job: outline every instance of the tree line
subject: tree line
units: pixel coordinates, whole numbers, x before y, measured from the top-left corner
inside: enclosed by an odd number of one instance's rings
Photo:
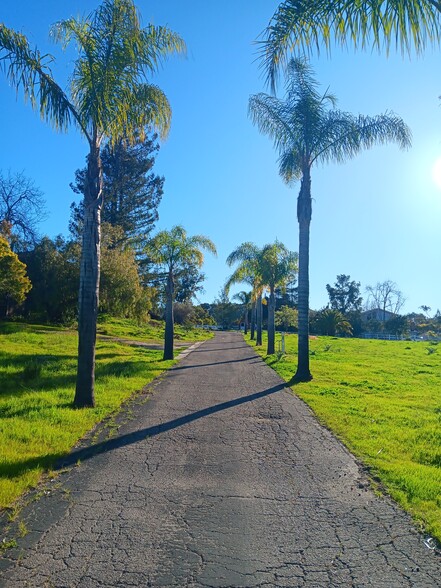
[[[132,0],[105,0],[88,17],[61,21],[52,26],[51,35],[64,46],[76,44],[78,55],[73,67],[70,90],[66,93],[56,82],[51,69],[53,58],[31,48],[24,36],[0,24],[0,65],[12,86],[21,91],[44,120],[61,130],[76,128],[86,140],[88,147],[87,166],[76,178],[76,187],[83,196],[82,203],[73,210],[72,225],[81,233],[78,324],[79,340],[75,406],[94,406],[94,376],[96,325],[99,306],[100,273],[102,250],[102,218],[105,214],[104,150],[139,145],[153,129],[163,138],[169,131],[171,112],[167,97],[148,79],[169,55],[185,52],[185,43],[179,35],[165,27],[141,24],[137,10]],[[298,280],[298,365],[294,380],[306,381],[312,378],[309,365],[309,232],[312,215],[311,172],[316,163],[343,162],[377,143],[394,142],[404,149],[410,145],[410,131],[398,116],[388,113],[371,117],[341,112],[336,107],[336,99],[329,91],[321,92],[307,59],[308,52],[331,48],[332,42],[364,47],[369,44],[380,49],[394,42],[403,50],[422,50],[427,40],[437,40],[441,29],[439,4],[430,0],[414,2],[409,0],[366,2],[285,0],[278,8],[265,31],[261,45],[261,62],[274,95],[281,75],[285,76],[285,99],[262,93],[251,97],[249,104],[250,116],[261,132],[272,138],[279,157],[280,174],[285,183],[301,182],[297,202],[297,218],[299,227]],[[260,299],[264,286],[269,290],[269,350],[273,347],[274,291],[278,278],[255,271],[255,254],[247,243],[229,257],[231,264],[238,263],[237,271],[250,272],[241,280],[250,283],[254,298]],[[9,241],[12,220],[5,220],[1,245],[5,263],[23,269]],[[151,256],[151,261],[163,267],[163,277],[166,281],[166,301],[174,291],[176,277],[164,258]],[[215,251],[212,243],[198,235],[197,252],[193,257],[196,281],[201,258],[200,248]],[[130,230],[124,227],[118,235],[115,231],[107,246],[114,252],[123,244]],[[262,249],[282,263],[281,245],[276,243]],[[180,226],[167,233],[171,241],[179,233],[183,242],[191,241]],[[257,339],[261,337],[260,302],[257,306]],[[73,255],[66,244],[57,243],[58,253]],[[126,245],[136,258],[136,245],[127,238]],[[22,274],[17,289],[30,288]],[[119,206],[107,211],[110,218]]]

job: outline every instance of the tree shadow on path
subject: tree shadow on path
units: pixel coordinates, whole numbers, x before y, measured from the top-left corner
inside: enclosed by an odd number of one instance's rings
[[[287,387],[284,382],[263,391],[214,405],[178,418],[172,420],[123,435],[73,451],[67,456],[58,462],[55,469],[60,469],[74,465],[79,461],[83,461],[104,453],[135,443],[142,441],[147,438],[166,432],[204,417],[265,397],[285,389]]]
[[[181,370],[185,370],[189,369],[209,367],[212,366],[216,366],[224,364],[229,364],[243,362],[247,361],[251,363],[262,363],[260,359],[255,356],[233,360],[217,362],[202,364],[194,364],[187,366],[181,366],[173,367],[170,371],[170,373]]]

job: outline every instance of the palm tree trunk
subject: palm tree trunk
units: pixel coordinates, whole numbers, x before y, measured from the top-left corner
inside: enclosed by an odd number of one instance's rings
[[[275,299],[274,288],[270,288],[270,294],[268,308],[268,336],[267,355],[275,354]]]
[[[303,174],[300,191],[297,203],[297,214],[299,225],[299,263],[298,286],[298,362],[296,374],[294,376],[294,381],[310,381],[312,378],[309,365],[309,243],[310,225],[312,213],[311,198],[311,185],[310,170],[307,166],[303,171]]]
[[[256,304],[256,317],[257,321],[256,338],[256,345],[258,346],[262,345],[262,318],[263,313],[262,302],[262,296],[263,295],[259,294]]]
[[[173,359],[174,353],[173,354],[174,340],[174,319],[173,308],[174,286],[173,275],[170,270],[167,277],[166,292],[166,299],[165,322],[164,349],[163,359],[168,360]]]
[[[101,226],[102,190],[103,184],[101,163],[98,145],[92,145],[90,151],[88,160],[84,198],[84,219],[80,273],[78,332],[79,337],[78,348],[78,363],[74,407],[95,407],[94,387],[95,373],[95,352],[97,319],[99,298]]]
[[[244,334],[245,336],[248,332],[248,307],[245,308],[244,319]]]
[[[252,305],[251,314],[250,334],[250,340],[254,340],[255,339],[255,335],[256,315],[256,301],[254,301]]]

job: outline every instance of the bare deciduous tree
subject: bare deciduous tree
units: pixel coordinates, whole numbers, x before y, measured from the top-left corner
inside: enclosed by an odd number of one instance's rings
[[[383,312],[383,320],[386,320],[386,312],[390,312],[394,314],[399,314],[399,312],[405,303],[406,299],[398,287],[396,283],[390,280],[386,280],[383,282],[379,282],[374,286],[367,286],[366,291],[368,294],[368,299],[366,305],[366,309],[380,308]]]
[[[47,213],[45,207],[45,202],[41,190],[35,186],[35,183],[22,172],[13,174],[9,170],[6,174],[0,173],[0,221],[7,223],[10,227],[11,233],[10,238],[12,251],[22,250],[34,245],[38,239],[38,225],[47,218]]]

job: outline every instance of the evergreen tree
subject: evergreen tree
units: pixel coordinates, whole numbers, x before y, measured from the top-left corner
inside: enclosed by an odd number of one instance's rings
[[[333,287],[328,283],[326,287],[328,294],[331,308],[345,315],[349,312],[354,311],[358,312],[361,311],[362,298],[360,294],[360,282],[350,281],[350,275],[340,274],[342,275],[337,275],[337,279]]]
[[[156,141],[158,135],[154,134],[151,138],[147,138],[132,145],[122,140],[113,146],[109,143],[103,148],[101,157],[103,169],[104,186],[103,191],[104,200],[101,220],[113,226],[119,226],[123,232],[123,239],[130,240],[137,250],[142,249],[158,217],[157,209],[160,203],[163,193],[164,178],[154,174],[152,170],[159,147]],[[74,237],[78,237],[82,231],[84,212],[84,203],[83,199],[78,203],[72,203],[69,228]],[[87,168],[75,171],[75,183],[70,186],[74,192],[82,195],[84,192]]]

